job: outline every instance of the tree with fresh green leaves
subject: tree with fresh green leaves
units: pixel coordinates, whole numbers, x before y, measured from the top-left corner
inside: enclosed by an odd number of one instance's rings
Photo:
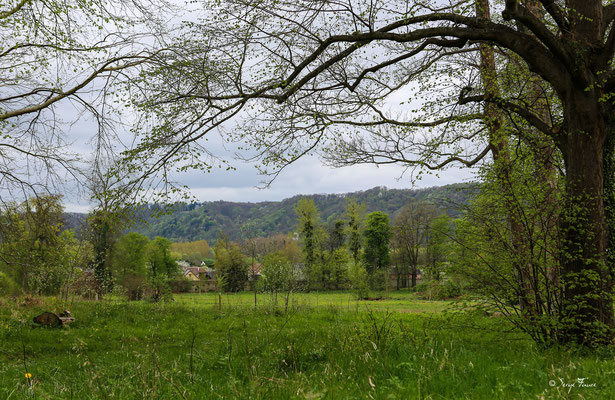
[[[148,244],[148,255],[149,283],[154,292],[152,298],[156,301],[171,298],[171,289],[169,285],[169,281],[180,276],[180,271],[176,261],[172,258],[170,250],[171,243],[167,238],[161,237],[156,237]]]
[[[352,261],[349,266],[349,279],[352,286],[356,291],[359,300],[369,299],[369,277],[366,269],[363,264]]]
[[[281,253],[277,252],[265,255],[261,270],[263,286],[263,290],[271,293],[274,297],[274,300],[277,305],[277,293],[282,292],[287,293],[287,299],[290,294],[297,287],[297,275],[295,267],[291,261]],[[286,299],[286,305],[288,302]]]
[[[391,260],[390,253],[390,239],[392,234],[390,225],[389,216],[379,211],[370,213],[366,217],[364,235],[364,247],[363,258],[369,275],[373,275],[377,271],[382,271],[388,268]]]
[[[221,281],[221,289],[228,292],[235,292],[242,291],[248,279],[248,265],[242,252],[240,246],[235,243],[231,242],[224,238],[219,238],[214,249],[215,257],[215,267],[217,276],[222,277]]]
[[[358,204],[355,199],[350,199],[346,205],[345,215],[347,223],[347,246],[355,262],[360,261],[360,251],[362,247],[363,227],[363,221],[366,208],[364,204]]]
[[[337,290],[343,288],[348,281],[348,267],[350,260],[348,252],[345,248],[341,247],[332,251],[326,250],[319,251],[319,257],[311,272],[310,279],[310,283],[312,288],[320,290]]]
[[[131,232],[119,238],[116,245],[113,255],[112,266],[112,272],[115,282],[125,289],[130,300],[138,300],[142,299],[148,286],[148,280],[149,276],[148,269],[148,249],[150,240],[145,236],[135,232]]]
[[[346,221],[342,219],[335,219],[329,227],[329,232],[328,236],[329,240],[327,242],[328,246],[328,250],[332,252],[341,247],[344,246],[346,239],[346,234],[347,230],[346,225]]]
[[[424,254],[425,266],[425,270],[432,279],[440,280],[445,270],[445,266],[448,262],[449,258],[451,227],[451,220],[449,216],[445,214],[441,214],[432,220],[427,231],[426,245]]]
[[[26,292],[31,293],[54,294],[58,293],[71,277],[75,266],[73,260],[81,260],[76,255],[77,242],[71,231],[63,231],[61,196],[42,196],[31,198],[20,204],[8,205],[0,216],[0,271],[4,272]],[[84,264],[77,267],[84,268]]]
[[[408,288],[410,285],[410,272],[409,263],[407,252],[400,248],[395,235],[395,227],[393,227],[393,234],[391,242],[391,262],[393,266],[392,271],[395,277],[396,289]]]
[[[553,217],[560,218],[562,210],[561,197],[563,191],[558,187],[555,193],[559,196],[553,197],[553,189],[548,182],[536,179],[537,173],[533,160],[535,153],[521,144],[516,150],[516,157],[523,161],[512,165],[508,178],[509,190],[503,191],[501,187],[501,176],[496,176],[498,169],[488,168],[483,171],[483,181],[473,199],[465,209],[465,218],[455,220],[453,226],[449,269],[455,274],[464,278],[474,292],[484,296],[487,304],[510,316],[510,320],[541,345],[551,345],[559,341],[571,324],[565,318],[574,318],[573,314],[565,314],[562,283],[560,283],[562,246],[561,240],[562,234],[553,222]],[[510,224],[510,193],[515,197],[515,215],[520,224]]]
[[[348,267],[351,261],[348,251],[344,247],[339,247],[327,255],[326,261],[328,273],[328,289],[338,290],[344,288],[348,280]]]
[[[288,259],[295,265],[300,264],[302,256],[301,249],[297,240],[291,235],[286,235],[286,236],[281,246],[278,251],[282,254]]]
[[[88,233],[89,239],[93,245],[94,253],[92,264],[98,289],[99,296],[111,289],[113,283],[111,269],[112,249],[120,233],[115,228],[115,224],[111,223],[107,215],[99,210],[93,210],[88,217],[88,224],[90,229]]]
[[[528,230],[545,230],[557,232],[557,223],[566,217],[561,212],[559,199],[564,187],[559,184],[563,181],[565,166],[562,156],[556,149],[553,138],[521,120],[511,116],[494,104],[486,103],[483,107],[485,117],[489,122],[486,127],[493,161],[486,164],[491,171],[484,173],[486,184],[496,186],[506,212],[504,216],[508,225],[513,265],[520,291],[519,296],[520,308],[527,324],[532,326],[542,312],[533,299],[540,296],[536,293],[537,287],[530,283],[534,268],[532,263],[535,240],[526,234]],[[546,125],[552,122],[551,105],[557,102],[554,95],[545,88],[540,79],[536,76],[511,52],[496,52],[493,44],[483,43],[480,47],[480,63],[479,70],[485,95],[500,99],[503,92],[514,92],[517,98],[523,98],[526,104],[531,104],[531,112]],[[517,183],[524,176],[532,176],[539,191],[533,194],[534,198],[541,198],[544,203],[538,205],[535,201],[526,199],[527,191]],[[535,213],[529,208],[548,212],[541,217],[549,227],[530,227],[525,215]],[[485,0],[479,0],[476,6],[477,16],[487,20],[491,19],[489,3]],[[534,17],[544,22],[545,15],[540,12],[538,3],[531,1],[526,4],[528,12]],[[554,268],[549,275],[551,280],[548,286],[559,287],[559,268]],[[521,140],[512,147],[507,135],[507,131],[517,131]],[[497,60],[505,66],[498,71]]]
[[[161,237],[155,237],[149,244],[149,267],[153,277],[161,276],[165,278],[175,278],[179,273],[178,265],[172,257],[170,253],[171,243],[167,238]]]
[[[187,261],[193,265],[199,265],[204,260],[212,257],[211,247],[207,241],[203,239],[202,240],[179,242],[175,242],[171,244],[171,251],[177,254],[179,259]]]
[[[298,222],[298,231],[301,239],[305,265],[304,272],[309,280],[313,268],[316,264],[320,249],[320,241],[319,235],[321,230],[318,209],[312,199],[301,198],[297,203],[295,210]]]
[[[394,236],[394,242],[396,246],[403,254],[403,260],[407,261],[408,265],[398,265],[398,273],[403,274],[410,274],[411,280],[411,287],[415,287],[418,274],[420,269],[420,265],[422,249],[426,246],[431,223],[437,214],[437,209],[433,204],[425,202],[413,202],[401,209],[395,219]]]

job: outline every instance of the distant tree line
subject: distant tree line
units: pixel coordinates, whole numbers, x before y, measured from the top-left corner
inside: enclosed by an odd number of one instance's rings
[[[149,238],[137,232],[123,234],[125,223],[122,216],[117,214],[104,214],[98,209],[92,211],[81,234],[82,239],[76,239],[71,230],[64,230],[59,195],[33,199],[8,207],[1,217],[0,266],[0,287],[4,294],[21,292],[47,294],[55,294],[70,287],[83,293],[101,297],[112,291],[124,293],[133,300],[149,297],[158,299],[169,294],[171,281],[183,278],[177,260],[183,260],[190,265],[214,267],[224,291],[238,291],[246,288],[289,293],[295,290],[329,290],[359,287],[367,297],[366,288],[381,289],[386,286],[393,266],[397,277],[396,288],[415,287],[419,269],[429,270],[437,280],[444,261],[443,238],[430,230],[432,220],[448,228],[449,218],[430,203],[411,203],[398,212],[393,226],[388,215],[378,210],[366,215],[366,205],[348,199],[342,217],[323,222],[315,202],[309,198],[300,199],[295,206],[296,223],[287,228],[293,232],[265,237],[256,235],[249,224],[243,225],[243,239],[235,242],[221,234],[213,248],[204,240],[174,243],[163,237]]]
[[[142,210],[140,217],[148,222],[139,226],[137,230],[151,238],[158,236],[166,237],[175,242],[189,242],[204,239],[213,244],[221,232],[234,241],[240,241],[246,234],[241,230],[247,225],[251,226],[251,235],[255,237],[266,237],[278,234],[285,234],[295,222],[294,206],[301,197],[296,196],[279,202],[244,203],[221,201],[192,204],[176,204],[168,215],[163,215],[159,218],[149,217],[149,214],[158,211],[158,206],[152,205]],[[341,195],[334,194],[320,195],[311,195],[306,197],[313,199],[324,222],[328,224],[343,217],[348,198],[352,198],[359,203],[364,204],[367,212],[380,211],[394,216],[407,202],[427,201],[452,217],[459,217],[459,204],[466,204],[473,193],[475,184],[455,184],[446,186],[421,189],[389,189],[382,187]]]

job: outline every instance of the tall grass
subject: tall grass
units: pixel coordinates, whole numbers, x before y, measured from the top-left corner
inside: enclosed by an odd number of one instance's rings
[[[356,302],[346,293],[296,295],[287,314],[262,297],[255,309],[251,293],[224,297],[222,312],[217,311],[217,296],[179,296],[176,303],[154,303],[114,301],[73,303],[71,311],[77,320],[69,327],[55,330],[31,326],[29,320],[39,311],[61,306],[49,298],[45,304],[20,306],[18,302],[4,300],[0,306],[0,398],[83,399],[222,399],[235,398],[276,399],[304,398],[351,399],[500,399],[567,398],[606,399],[615,397],[615,362],[612,348],[590,353],[560,349],[540,351],[522,334],[510,329],[503,318],[491,318],[474,314],[444,312],[448,303],[434,302],[420,303],[409,294],[393,294],[393,299],[368,303]],[[26,379],[24,364],[33,377]],[[583,387],[579,387],[578,378],[585,378]]]

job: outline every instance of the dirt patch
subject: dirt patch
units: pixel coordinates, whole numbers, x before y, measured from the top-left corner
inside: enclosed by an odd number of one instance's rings
[[[39,298],[33,297],[26,297],[18,304],[22,307],[29,308],[42,305],[43,304],[43,300]]]

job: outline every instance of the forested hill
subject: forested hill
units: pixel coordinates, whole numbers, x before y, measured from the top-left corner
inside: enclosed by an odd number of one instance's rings
[[[384,187],[377,187],[369,190],[343,194],[322,194],[302,196],[296,196],[277,202],[244,203],[223,201],[208,202],[186,205],[180,205],[171,213],[155,219],[150,219],[148,225],[141,225],[136,230],[151,237],[162,236],[175,241],[191,241],[205,239],[211,243],[215,241],[220,232],[224,232],[231,240],[239,240],[243,236],[267,236],[279,233],[287,233],[294,230],[296,223],[295,205],[300,198],[305,197],[313,199],[320,213],[321,219],[325,224],[343,216],[347,199],[354,198],[357,202],[366,204],[367,212],[382,211],[393,217],[400,208],[413,201],[424,200],[431,202],[452,216],[458,215],[458,205],[466,203],[473,188],[472,184],[454,184],[445,186],[420,189],[388,189]]]

